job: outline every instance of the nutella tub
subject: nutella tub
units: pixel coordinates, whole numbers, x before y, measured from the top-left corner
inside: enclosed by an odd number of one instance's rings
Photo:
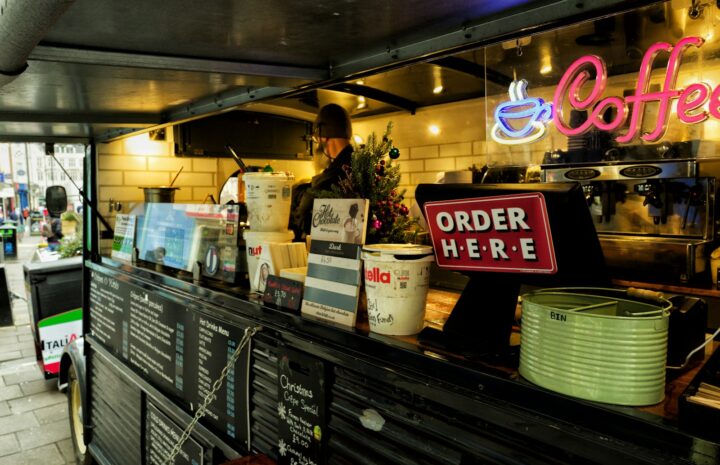
[[[432,247],[409,244],[376,244],[363,247],[364,272],[368,315],[370,330],[376,333],[390,335],[409,335],[418,333],[423,327],[427,293],[429,286],[429,274],[430,266],[434,259]]]

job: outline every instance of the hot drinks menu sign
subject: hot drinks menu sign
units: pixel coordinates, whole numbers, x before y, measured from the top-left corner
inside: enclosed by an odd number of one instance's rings
[[[553,274],[558,271],[544,196],[540,193],[528,193],[446,201],[427,202],[424,207],[434,247],[437,262],[439,266],[458,270]]]

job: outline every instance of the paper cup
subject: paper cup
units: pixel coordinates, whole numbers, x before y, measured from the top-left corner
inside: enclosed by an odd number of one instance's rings
[[[290,242],[294,239],[294,234],[291,230],[286,230],[282,232],[260,232],[251,230],[247,230],[242,234],[245,240],[247,257],[248,271],[248,275],[250,278],[251,290],[257,291],[253,278],[255,275],[264,243],[280,242],[281,243]]]
[[[365,286],[367,298],[367,308],[370,330],[376,333],[390,335],[409,335],[418,333],[423,327],[427,293],[429,286],[430,265],[434,260],[431,247],[408,244],[378,244],[365,246],[363,251]]]
[[[284,232],[288,228],[291,204],[291,187],[294,177],[283,173],[245,173],[242,178],[245,185],[245,200],[248,211],[248,222],[253,231]]]

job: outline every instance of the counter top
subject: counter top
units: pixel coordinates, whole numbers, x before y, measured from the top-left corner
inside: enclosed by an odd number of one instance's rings
[[[104,259],[102,264],[86,262],[88,269],[111,275],[127,275],[124,279],[141,280],[160,287],[161,292],[183,296],[200,304],[221,307],[217,315],[230,321],[236,319],[247,324],[248,319],[255,320],[284,339],[296,343],[304,350],[337,360],[347,357],[380,369],[407,373],[428,385],[445,386],[459,395],[479,400],[489,409],[482,416],[495,409],[522,415],[532,412],[534,428],[527,431],[533,435],[544,429],[546,434],[558,428],[579,437],[587,436],[584,430],[626,441],[630,440],[650,449],[666,450],[686,459],[679,463],[713,463],[693,458],[699,447],[707,451],[702,453],[720,457],[720,445],[699,438],[679,428],[677,418],[677,399],[702,364],[697,362],[682,375],[669,379],[666,400],[660,404],[644,408],[622,407],[574,399],[536,386],[520,377],[517,372],[518,354],[516,349],[503,359],[474,358],[423,347],[415,336],[395,337],[371,333],[365,321],[354,328],[344,328],[290,314],[264,305],[259,297],[242,288],[199,286],[188,281],[152,271]],[[426,323],[440,327],[459,297],[459,293],[433,289],[429,292],[426,310]],[[706,352],[706,358],[717,345]]]

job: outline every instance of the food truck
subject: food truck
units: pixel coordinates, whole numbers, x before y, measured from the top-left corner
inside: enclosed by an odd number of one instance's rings
[[[444,1],[127,2],[46,0],[33,10],[8,2],[1,16],[17,39],[3,71],[1,139],[85,144],[83,339],[67,346],[58,377],[66,391],[77,462],[109,465],[261,463],[296,464],[618,464],[714,464],[720,461],[719,365],[714,332],[720,324],[717,282],[717,209],[720,10],[713,1]],[[315,198],[319,222],[309,241],[294,246],[284,225],[290,213],[282,207],[299,181],[317,174],[312,121],[327,103],[341,104],[352,116],[355,156],[383,156],[370,166],[372,183],[398,175],[392,199],[370,205],[364,198]],[[400,218],[382,212],[411,210],[426,226],[412,244],[372,244],[366,239]],[[273,202],[258,204],[254,194],[272,190]],[[404,312],[409,303],[420,308],[419,319]]]

